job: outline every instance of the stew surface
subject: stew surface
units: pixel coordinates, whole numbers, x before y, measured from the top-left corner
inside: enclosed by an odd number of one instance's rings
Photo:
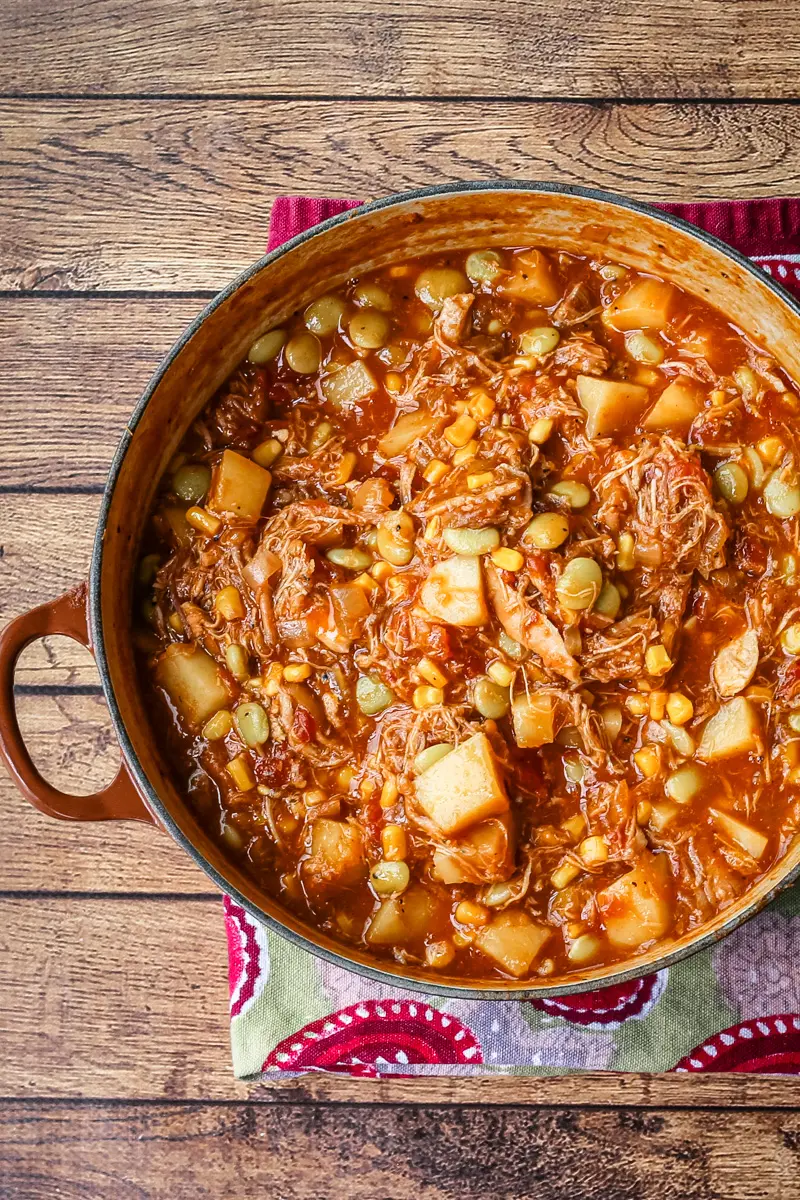
[[[800,821],[799,397],[774,360],[707,305],[670,284],[610,262],[533,249],[503,249],[402,262],[355,280],[264,335],[195,423],[162,483],[139,571],[137,643],[159,738],[203,823],[273,896],[338,940],[451,977],[545,977],[627,959],[702,924],[736,900],[784,853]]]

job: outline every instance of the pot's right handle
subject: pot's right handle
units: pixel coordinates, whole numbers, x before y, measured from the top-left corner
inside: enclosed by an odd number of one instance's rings
[[[74,796],[60,791],[48,783],[36,769],[25,744],[18,723],[13,692],[16,663],[22,651],[33,641],[50,634],[60,634],[70,637],[91,649],[87,617],[87,586],[82,584],[58,599],[31,610],[11,621],[0,636],[0,753],[17,787],[30,803],[49,816],[67,820],[90,821],[114,819],[133,819],[157,823],[137,791],[123,763],[112,784],[91,796]]]

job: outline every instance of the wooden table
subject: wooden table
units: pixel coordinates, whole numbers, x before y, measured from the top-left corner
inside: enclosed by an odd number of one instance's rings
[[[348,0],[333,6],[302,0],[137,0],[8,0],[0,12],[0,349],[2,354],[0,620],[53,596],[84,577],[105,471],[125,420],[154,365],[205,300],[263,251],[271,199],[287,191],[365,197],[450,179],[510,176],[590,183],[649,199],[763,196],[800,192],[800,3],[795,0],[660,0],[647,8],[618,0],[588,6],[575,0],[409,0]],[[767,1077],[586,1077],[370,1083],[318,1077],[273,1090],[251,1089],[231,1077],[227,1038],[225,950],[219,896],[171,841],[145,828],[72,826],[47,820],[26,806],[1,777],[0,943],[2,947],[0,1196],[108,1198],[243,1197],[258,1183],[271,1195],[288,1198],[446,1197],[629,1198],[796,1197],[800,1188],[800,1085]],[[52,779],[88,791],[112,776],[118,756],[90,657],[73,643],[53,641],[28,650],[18,671],[19,713],[38,760]]]

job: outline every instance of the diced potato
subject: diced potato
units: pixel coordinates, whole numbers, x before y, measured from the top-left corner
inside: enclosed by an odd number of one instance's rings
[[[678,379],[669,384],[661,394],[653,407],[645,416],[643,426],[646,430],[668,431],[685,437],[695,419],[703,408],[702,399],[696,388],[688,382]]]
[[[665,872],[659,860],[665,856],[642,855],[637,866],[597,894],[597,904],[603,918],[607,936],[613,946],[623,949],[634,949],[663,936],[671,925],[672,915]]]
[[[515,698],[512,704],[512,723],[515,739],[520,748],[536,748],[554,741],[554,714],[552,697],[546,694],[536,694],[528,695],[523,693]]]
[[[697,753],[700,758],[708,762],[714,761],[759,750],[761,743],[760,719],[756,708],[746,697],[737,696],[724,705],[707,722],[703,729]]]
[[[589,438],[602,437],[636,424],[649,401],[649,392],[647,388],[636,384],[581,375],[577,377],[577,390],[579,402],[587,413],[586,433]]]
[[[506,814],[510,806],[502,782],[497,761],[485,734],[478,732],[416,778],[416,799],[423,812],[448,836],[459,834],[470,826],[494,816]]]
[[[319,818],[313,822],[311,830],[311,855],[303,864],[303,876],[307,887],[316,892],[324,891],[330,888],[342,888],[355,885],[364,877],[366,870],[361,834],[357,826],[343,821],[325,818]]]
[[[366,941],[372,945],[401,945],[423,941],[443,914],[442,904],[424,885],[412,885],[402,895],[385,900],[374,914],[366,932]]]
[[[730,814],[716,809],[708,809],[715,822],[726,836],[754,859],[759,859],[763,854],[768,843],[768,838],[758,830]]]
[[[377,381],[365,363],[359,359],[335,372],[324,377],[321,382],[321,387],[326,400],[338,408],[353,407],[377,390]]]
[[[158,661],[155,672],[156,683],[165,689],[180,715],[192,725],[200,725],[221,708],[225,708],[230,700],[230,695],[220,676],[216,662],[200,646],[181,643],[174,643],[165,650]]]
[[[668,826],[677,815],[680,810],[679,804],[670,801],[652,802],[650,817],[648,823],[649,827],[656,832],[661,832]]]
[[[230,513],[246,519],[255,520],[260,516],[271,482],[270,472],[264,469],[251,460],[231,450],[225,450],[215,472],[208,498],[207,505],[213,512]]]
[[[185,509],[177,506],[170,506],[164,509],[164,515],[175,538],[179,545],[187,545],[192,541],[193,531],[186,518]]]
[[[670,284],[654,279],[640,279],[629,289],[620,295],[614,303],[606,310],[605,321],[621,333],[636,329],[664,329],[668,323],[670,312],[675,295],[675,290]]]
[[[544,253],[538,250],[532,250],[516,256],[513,260],[514,272],[502,285],[502,290],[532,305],[550,307],[558,302],[561,292],[554,275],[553,267]]]
[[[481,930],[476,940],[477,947],[503,970],[517,979],[528,974],[532,965],[552,933],[550,928],[537,924],[525,912],[510,910],[498,915],[492,923]]]
[[[378,451],[384,458],[389,459],[405,452],[411,445],[415,441],[426,436],[433,428],[436,423],[436,418],[426,410],[420,409],[400,416],[389,431],[378,441]]]
[[[712,680],[719,695],[725,698],[735,696],[749,684],[758,666],[759,660],[759,645],[758,636],[755,630],[750,629],[745,631],[722,648],[717,654],[712,667]]]
[[[459,627],[477,627],[488,623],[489,615],[485,597],[483,576],[480,558],[476,556],[456,555],[433,566],[421,591],[421,603],[427,613],[436,620]]]
[[[510,815],[490,819],[475,826],[449,847],[438,847],[433,853],[432,874],[437,880],[447,885],[480,881],[488,883],[506,880],[514,870],[513,849],[513,828]]]

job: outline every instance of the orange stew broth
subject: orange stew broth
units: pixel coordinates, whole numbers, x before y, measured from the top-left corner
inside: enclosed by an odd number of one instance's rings
[[[556,976],[634,957],[707,921],[736,900],[784,853],[797,828],[800,759],[800,629],[798,609],[798,401],[792,381],[720,314],[690,294],[615,264],[561,253],[510,249],[405,261],[347,283],[261,340],[191,428],[157,498],[140,571],[137,642],[163,748],[203,824],[272,896],[346,945],[366,945],[376,957],[426,964],[434,974],[471,978]],[[634,392],[604,391],[597,402],[596,380],[634,385]],[[261,464],[241,483],[241,458]],[[674,402],[656,409],[669,384]]]

